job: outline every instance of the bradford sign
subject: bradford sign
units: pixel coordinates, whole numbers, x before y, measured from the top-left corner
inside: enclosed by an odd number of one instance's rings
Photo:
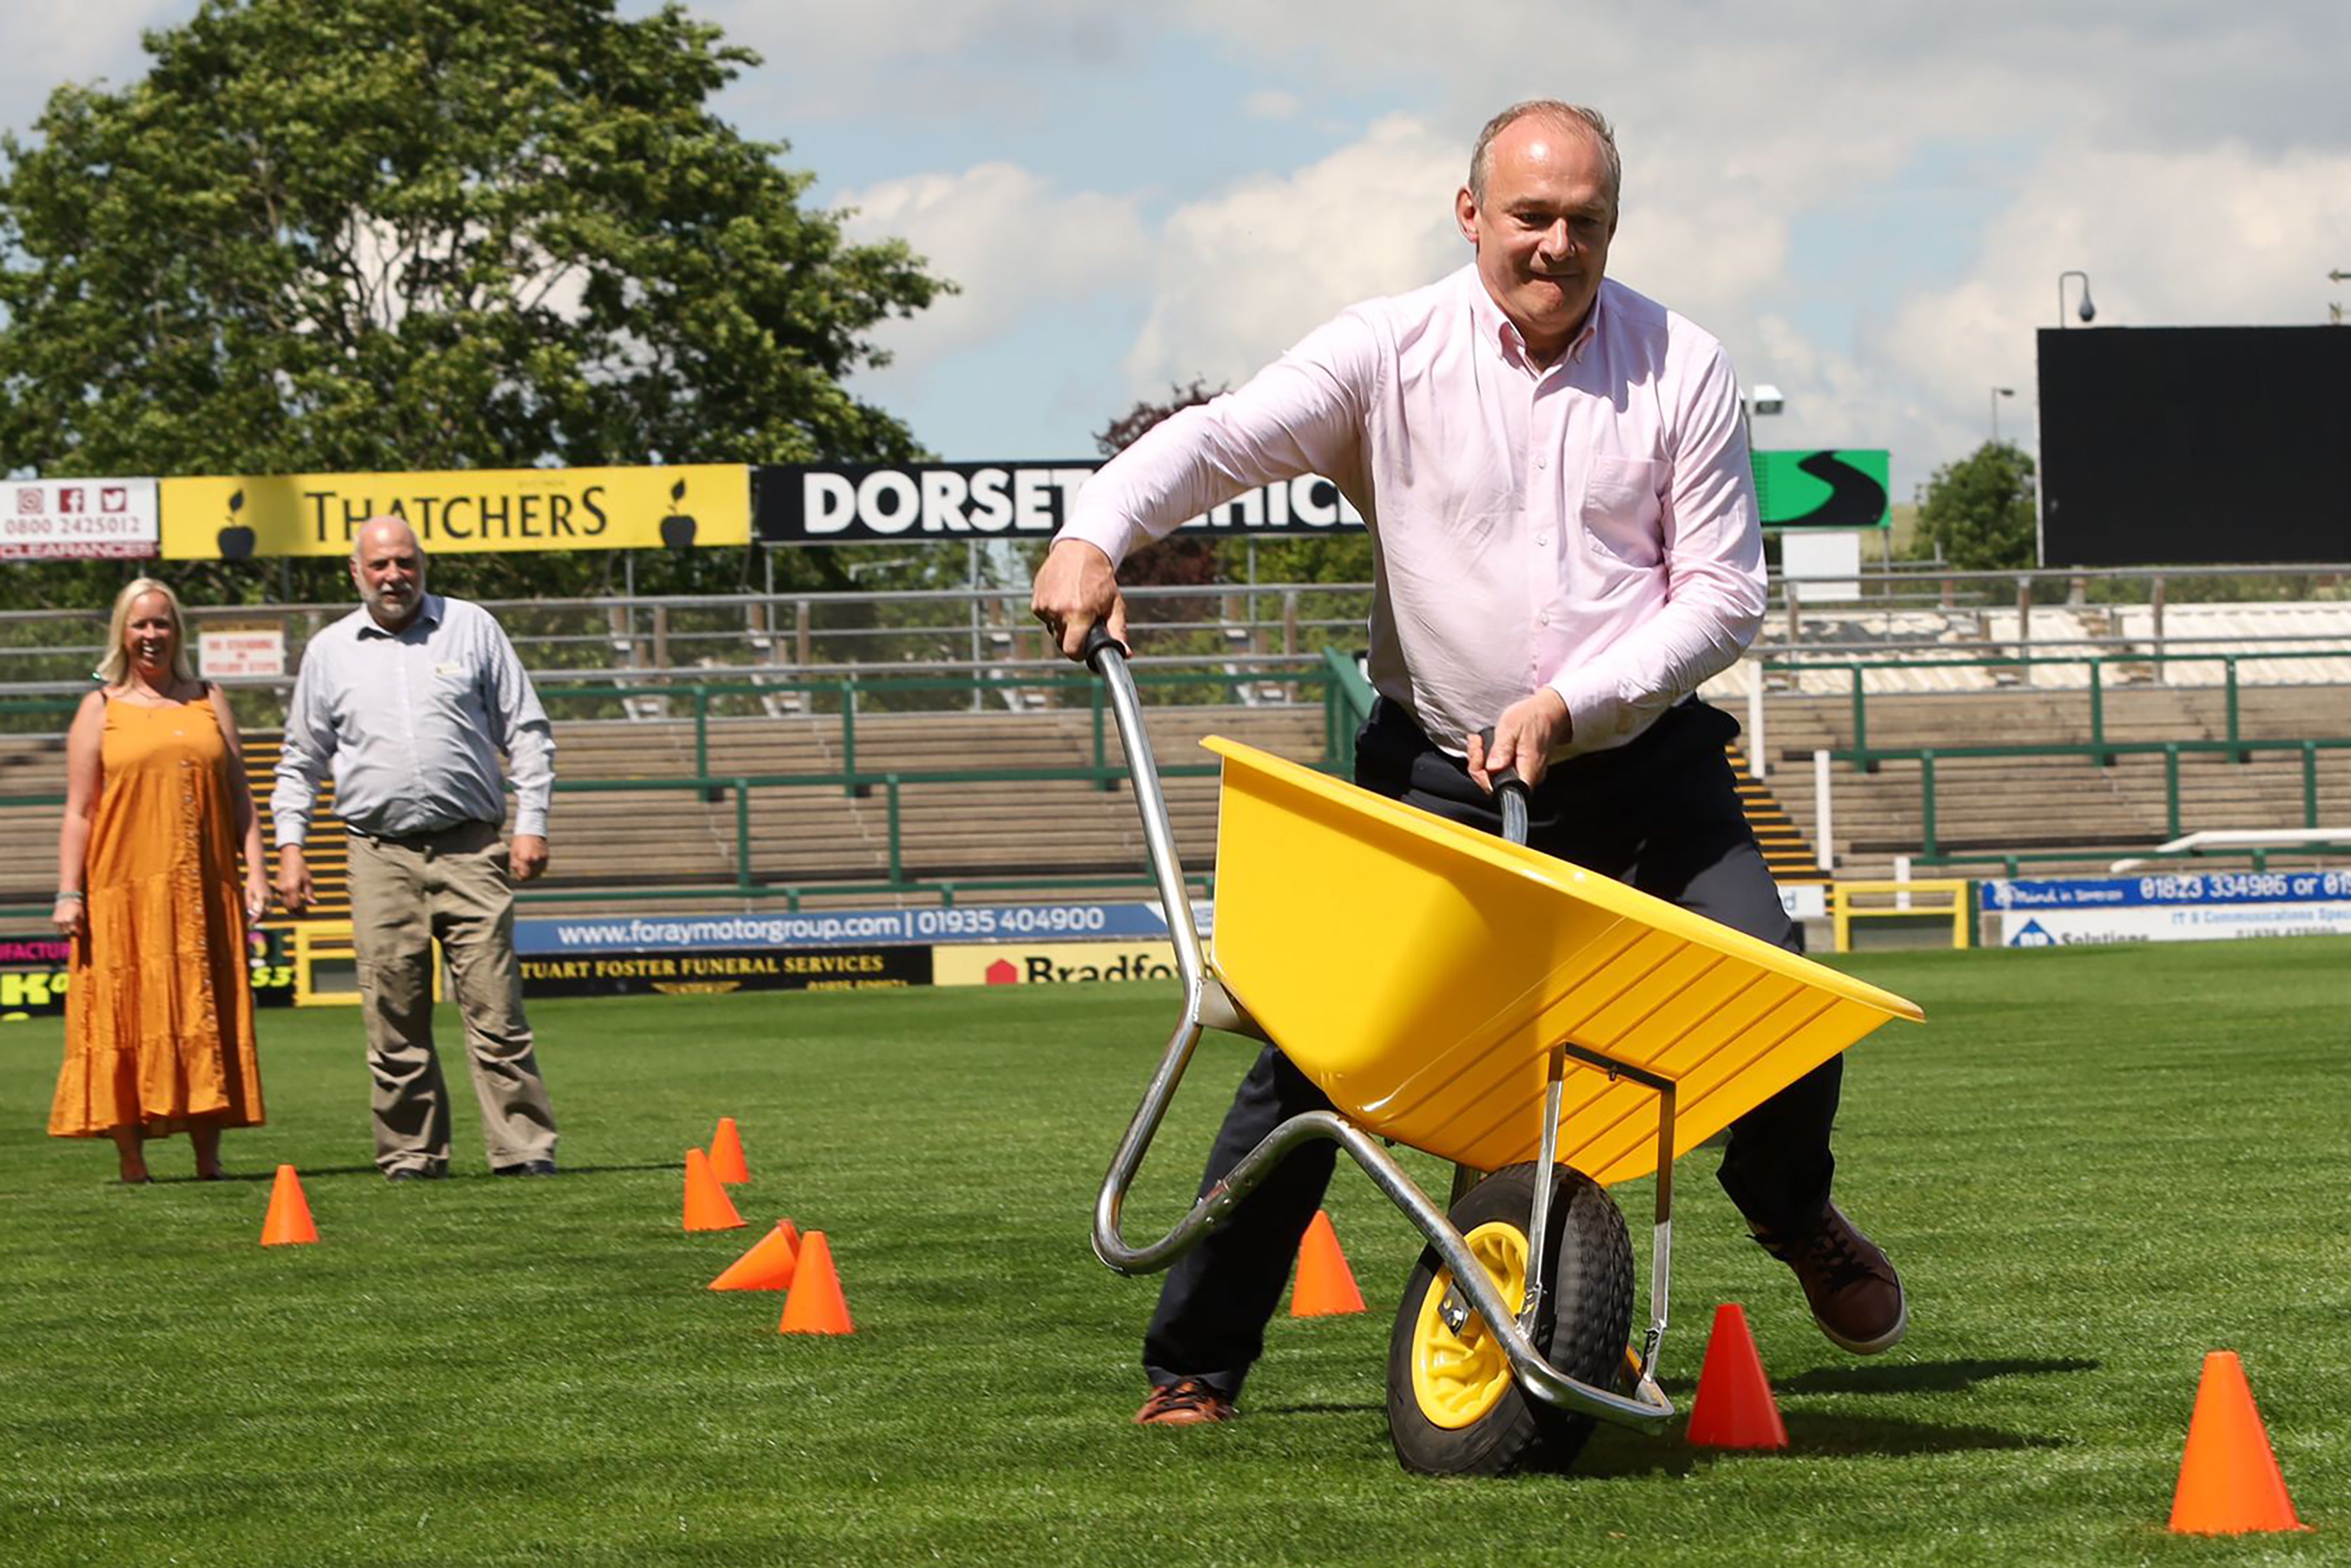
[[[749,537],[747,468],[731,464],[660,467],[606,467],[167,478],[162,484],[162,555],[176,559],[347,556],[359,526],[371,516],[396,515],[408,521],[429,553],[646,549],[746,544]]]
[[[1049,538],[1065,522],[1078,490],[1100,465],[1081,462],[770,465],[758,469],[757,532],[769,544],[841,544],[1016,538]],[[1311,535],[1363,527],[1363,517],[1329,479],[1309,476],[1246,491],[1233,501],[1188,520],[1183,527],[1225,535]]]

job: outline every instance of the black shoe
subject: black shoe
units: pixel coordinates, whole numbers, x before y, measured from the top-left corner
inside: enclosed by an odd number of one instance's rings
[[[405,1182],[424,1180],[442,1179],[446,1173],[427,1167],[402,1166],[386,1170],[384,1176],[387,1182]]]
[[[492,1174],[496,1176],[555,1176],[558,1173],[556,1164],[551,1157],[492,1166]]]

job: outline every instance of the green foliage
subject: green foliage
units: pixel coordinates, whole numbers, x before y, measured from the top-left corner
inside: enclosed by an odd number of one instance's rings
[[[1374,554],[1369,531],[1361,528],[1319,536],[1299,536],[1260,538],[1255,542],[1256,577],[1259,581],[1296,583],[1370,583],[1374,577]]]
[[[1921,494],[1911,551],[1913,559],[1937,559],[1961,570],[2030,569],[2037,564],[2037,521],[2033,459],[2011,444],[1990,441],[1968,457],[1938,468]]]
[[[53,93],[32,138],[0,143],[0,467],[54,475],[253,473],[915,457],[918,446],[901,422],[843,390],[847,374],[883,361],[868,329],[925,306],[946,287],[902,243],[849,245],[838,214],[802,208],[812,175],[780,166],[783,145],[743,139],[710,111],[706,100],[758,57],[674,6],[624,20],[611,0],[208,0],[184,26],[148,35],[149,75],[120,91],[68,84]],[[449,567],[442,585],[484,596],[609,590],[617,562],[539,555]],[[201,598],[341,598],[340,563],[205,568]],[[701,591],[749,585],[745,556],[705,551],[639,569],[640,591]],[[848,586],[823,552],[795,552],[788,570],[810,586]],[[98,597],[70,571],[56,586]]]
[[[0,1026],[0,1190],[9,1194],[0,1362],[0,1538],[12,1568],[70,1563],[605,1565],[1521,1563],[1688,1565],[2318,1563],[2338,1561],[2351,1454],[2340,1398],[2351,1373],[2339,1179],[2351,1145],[2339,1091],[2351,943],[2320,939],[1869,956],[1851,967],[1923,1003],[1927,1026],[1893,1025],[1853,1053],[1839,1129],[1839,1197],[1895,1255],[1912,1296],[1910,1338],[1870,1361],[1834,1351],[1710,1179],[1716,1150],[1681,1161],[1665,1387],[1687,1409],[1715,1302],[1743,1302],[1792,1442],[1784,1455],[1729,1454],[1604,1427],[1571,1474],[1441,1483],[1400,1473],[1383,1429],[1383,1352],[1417,1237],[1345,1160],[1326,1202],[1371,1311],[1354,1317],[1274,1321],[1236,1424],[1185,1433],[1133,1428],[1139,1340],[1158,1281],[1112,1275],[1085,1247],[1095,1190],[1179,1004],[1173,983],[542,1001],[531,1011],[564,1129],[561,1177],[519,1184],[486,1176],[469,1101],[458,1106],[456,1179],[392,1186],[371,1171],[355,1009],[265,1012],[258,1023],[271,1124],[224,1140],[234,1182],[192,1182],[184,1139],[151,1145],[154,1186],[112,1187],[112,1150],[40,1135],[61,1032],[54,1020]],[[2163,1529],[2204,1351],[2239,1350],[2308,1533],[2218,1542],[2168,1539]],[[777,1335],[778,1295],[710,1293],[705,1283],[780,1215],[827,1234],[858,1331],[846,1339]],[[1154,1239],[1177,1218],[1249,1046],[1206,1038],[1124,1213],[1129,1239]],[[747,1229],[681,1233],[679,1163],[725,1113],[739,1121],[753,1181],[734,1192]],[[310,1248],[256,1245],[276,1163],[298,1166],[322,1240]],[[1648,1184],[1618,1189],[1646,1274]],[[1418,1181],[1442,1195],[1450,1169],[1400,1150]]]

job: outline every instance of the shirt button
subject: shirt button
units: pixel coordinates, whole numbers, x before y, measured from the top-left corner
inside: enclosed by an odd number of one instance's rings
[[[1548,547],[1551,543],[1551,536],[1547,533],[1540,533],[1535,536],[1534,544]]]
[[[1545,610],[1539,613],[1538,617],[1539,624],[1549,625],[1552,620],[1551,611]]]

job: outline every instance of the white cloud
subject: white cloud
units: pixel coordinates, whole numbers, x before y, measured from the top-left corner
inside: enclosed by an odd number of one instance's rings
[[[30,129],[56,89],[67,82],[120,89],[144,76],[151,63],[140,44],[141,29],[180,25],[193,16],[189,0],[9,0],[6,48],[0,51],[0,123],[23,135]]]
[[[1286,176],[1254,178],[1177,211],[1165,225],[1149,318],[1124,361],[1128,382],[1139,394],[1202,376],[1211,383],[1243,380],[1318,324],[1359,299],[1416,287],[1468,259],[1468,247],[1452,226],[1449,204],[1465,170],[1460,150],[1415,119],[1399,116],[1383,120],[1353,145]]]
[[[856,210],[847,232],[857,240],[901,237],[926,259],[932,273],[953,280],[961,289],[910,320],[889,324],[876,335],[905,371],[917,371],[947,356],[1017,332],[1037,314],[1061,309],[1142,275],[1150,249],[1133,198],[1058,191],[1040,173],[1008,163],[992,162],[956,173],[925,173],[847,193],[842,204]]]
[[[2032,334],[2058,325],[2060,273],[2080,267],[2092,279],[2100,326],[2320,325],[2335,290],[2325,274],[2351,246],[2351,152],[2257,152],[2241,145],[2220,145],[2194,153],[2077,152],[2043,163],[2011,206],[1991,227],[1985,246],[1961,281],[1911,297],[1867,351],[1886,383],[1923,389],[1917,439],[1956,455],[1988,434],[1990,386],[2017,386],[2017,429],[2003,434],[2025,434],[2033,392]],[[2067,292],[2068,312],[2080,296]]]
[[[697,0],[688,10],[722,27],[729,42],[755,48],[763,57],[766,87],[795,121],[885,116],[938,120],[977,115],[1031,119],[1048,107],[1035,102],[1033,69],[1048,62],[1108,70],[1129,60],[1139,25],[1120,10],[1092,0]]]

